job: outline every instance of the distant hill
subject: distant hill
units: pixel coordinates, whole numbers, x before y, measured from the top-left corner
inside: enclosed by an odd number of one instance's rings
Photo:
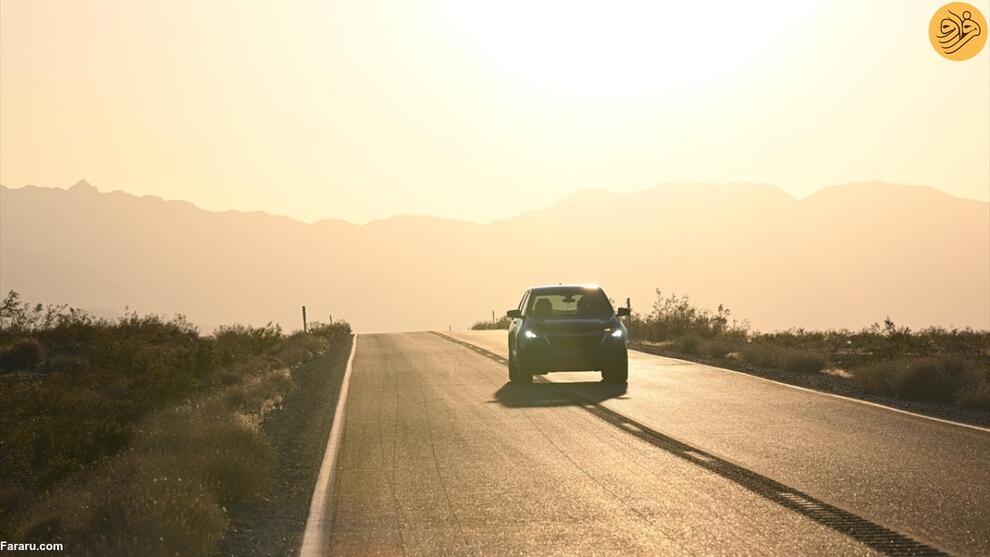
[[[0,186],[0,290],[19,290],[25,299],[120,311],[126,306],[143,312],[182,313],[208,331],[219,323],[276,321],[291,329],[300,326],[299,306],[307,304],[311,320],[346,316],[359,331],[458,328],[516,305],[525,286],[538,283],[599,282],[617,301],[631,296],[635,310],[648,311],[655,287],[689,295],[700,305],[723,303],[761,330],[790,327],[859,327],[891,315],[896,323],[915,327],[933,324],[990,328],[990,203],[954,198],[935,189],[873,182],[830,186],[802,200],[767,185],[670,184],[635,193],[581,191],[550,206],[486,225],[425,217],[401,216],[361,225],[333,220],[309,224],[263,213],[209,212],[187,203],[115,192],[103,193],[83,181],[68,190],[28,186],[14,189]]]

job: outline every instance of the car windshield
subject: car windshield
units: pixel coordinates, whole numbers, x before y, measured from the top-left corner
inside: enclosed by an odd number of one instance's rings
[[[592,317],[603,317],[611,315],[613,310],[604,292],[598,288],[562,287],[558,288],[534,290],[527,308],[527,314],[543,318]]]

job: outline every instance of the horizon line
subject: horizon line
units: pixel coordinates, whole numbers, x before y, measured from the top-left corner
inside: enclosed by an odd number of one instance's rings
[[[10,186],[0,183],[0,188],[15,190],[32,188],[39,189],[58,190],[69,192],[75,189],[89,189],[100,195],[122,194],[137,199],[146,199],[169,203],[189,205],[198,210],[214,214],[262,215],[274,218],[287,219],[300,224],[311,225],[326,223],[337,223],[355,226],[366,226],[402,218],[430,219],[465,224],[485,226],[510,220],[531,212],[549,209],[564,200],[583,193],[597,192],[615,195],[626,195],[643,193],[668,187],[685,186],[695,186],[725,188],[744,186],[755,186],[771,188],[798,202],[806,200],[830,188],[876,184],[907,188],[931,190],[952,199],[990,204],[990,199],[976,199],[954,195],[934,186],[913,184],[900,184],[879,179],[865,180],[855,180],[822,186],[802,196],[792,194],[777,185],[764,182],[750,182],[746,181],[719,183],[695,181],[676,182],[672,181],[664,181],[645,188],[621,191],[604,188],[583,188],[574,190],[548,205],[522,210],[509,216],[483,221],[468,220],[451,217],[419,213],[398,213],[361,222],[357,222],[335,217],[328,217],[315,220],[308,220],[288,215],[269,212],[261,209],[246,210],[238,209],[212,209],[200,206],[196,202],[184,199],[168,199],[152,194],[137,194],[121,189],[101,190],[83,178],[68,186],[45,186],[33,184],[24,184],[20,186]]]

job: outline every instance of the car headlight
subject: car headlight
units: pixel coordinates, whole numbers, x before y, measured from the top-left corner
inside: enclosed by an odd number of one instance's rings
[[[610,335],[611,337],[616,338],[622,338],[623,336],[623,330],[620,328],[616,328]]]
[[[523,333],[524,337],[529,339],[533,339],[538,338],[538,335],[532,331],[527,329]]]

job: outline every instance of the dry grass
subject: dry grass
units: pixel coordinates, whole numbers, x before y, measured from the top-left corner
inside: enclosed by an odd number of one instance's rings
[[[294,386],[289,368],[325,351],[331,340],[351,332],[346,322],[317,328],[318,334],[283,336],[277,327],[223,327],[212,336],[204,336],[180,317],[170,319],[132,314],[118,320],[100,320],[70,308],[22,304],[14,293],[0,303],[0,352],[27,360],[38,372],[0,374],[0,471],[0,538],[22,542],[58,541],[81,555],[210,555],[227,526],[225,505],[251,500],[266,479],[275,461],[274,452],[258,426],[265,415],[281,403]]]
[[[961,406],[973,408],[990,408],[990,372],[976,363],[952,356],[935,358],[887,360],[867,365],[853,370],[852,382],[864,391],[894,396],[900,398],[946,403],[956,403]]]
[[[159,556],[210,554],[227,527],[226,505],[250,501],[266,481],[277,456],[258,427],[262,416],[280,403],[293,387],[289,370],[283,367],[250,376],[205,398],[153,414],[141,423],[137,437],[130,449],[84,477],[59,488],[32,506],[16,524],[14,539],[37,542],[58,541],[84,555],[133,554]]]

